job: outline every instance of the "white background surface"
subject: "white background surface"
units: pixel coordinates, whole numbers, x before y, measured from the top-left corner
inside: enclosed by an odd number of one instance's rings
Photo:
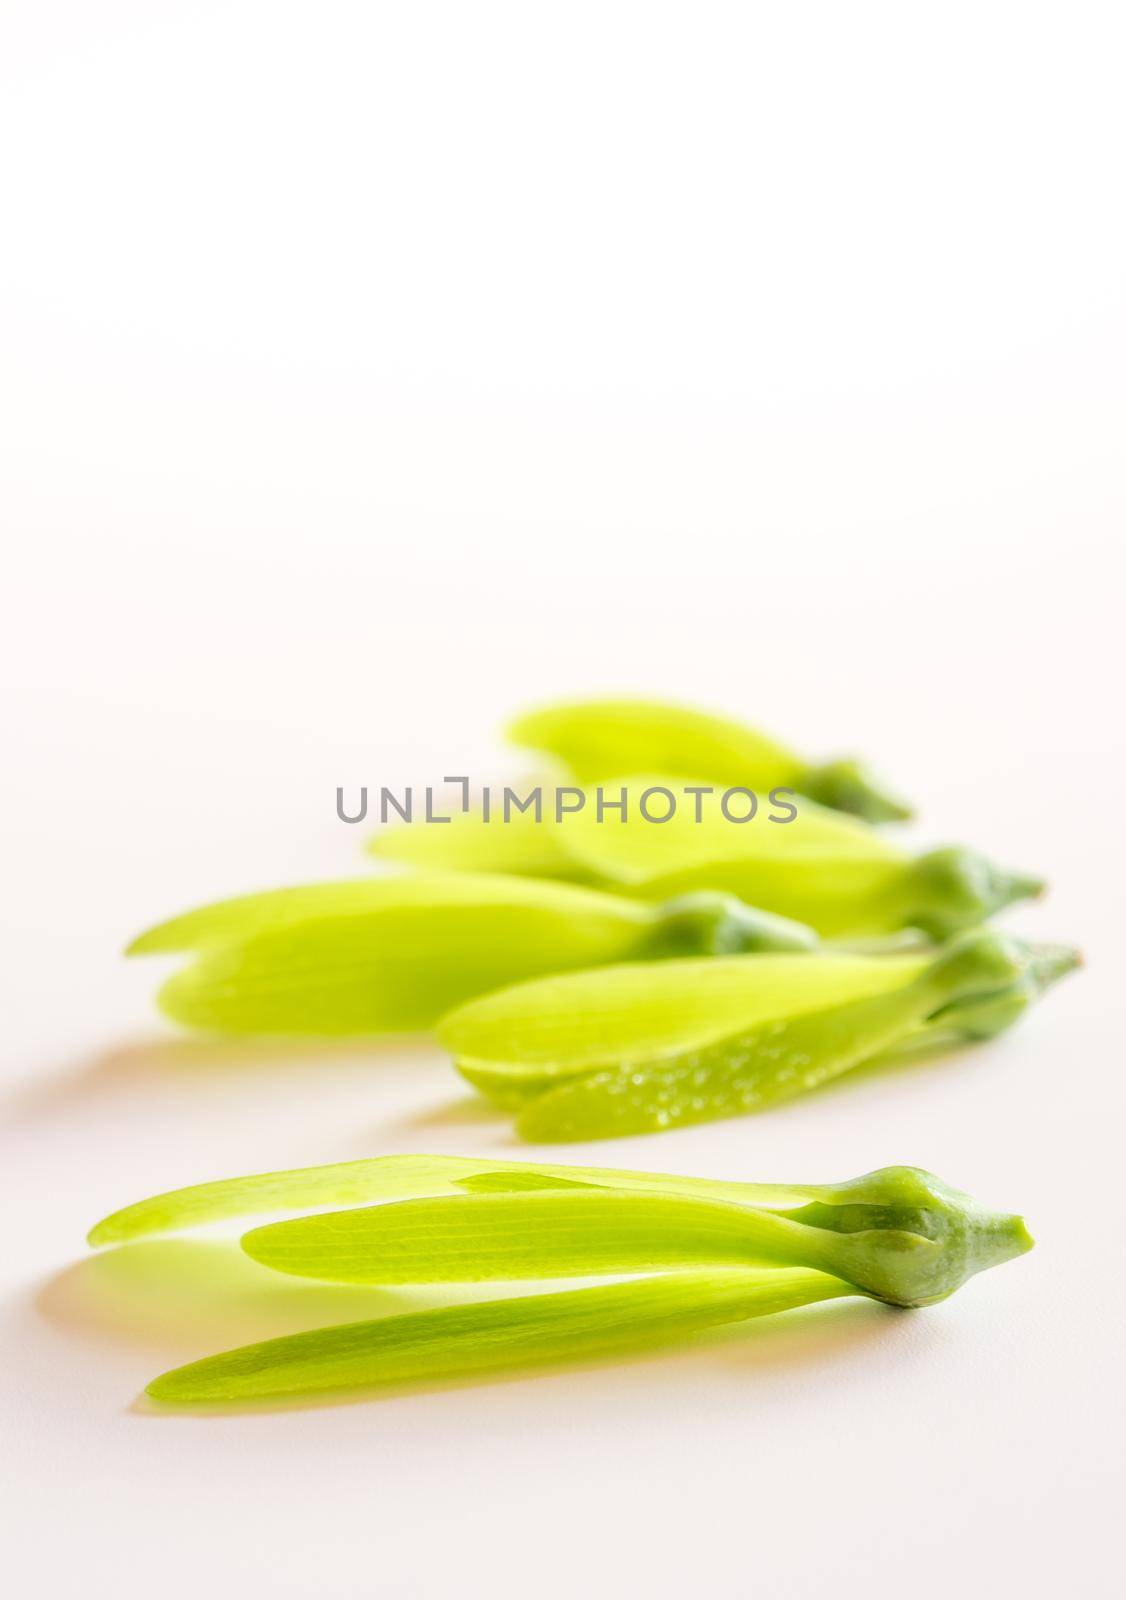
[[[1121,13],[1115,5],[161,4],[36,2],[2,7],[2,491],[6,530],[5,733],[3,1351],[11,1592],[40,1595],[677,1595],[1110,1594],[1119,1563],[1122,1286],[1121,591],[1123,284]],[[333,818],[334,786],[499,771],[494,725],[527,700],[608,687],[667,693],[747,714],[818,754],[862,750],[924,806],[920,840],[963,839],[1053,879],[1053,894],[1012,926],[1084,944],[1090,964],[1009,1037],[961,1058],[839,1088],[759,1119],[574,1150],[574,1157],[747,1178],[831,1180],[889,1162],[915,1162],[1030,1220],[1039,1249],[932,1311],[904,1317],[856,1302],[762,1324],[652,1359],[393,1398],[208,1417],[157,1414],[136,1401],[145,1380],[169,1365],[258,1336],[353,1317],[391,1297],[305,1288],[188,1245],[136,1262],[84,1254],[84,1229],[105,1210],[153,1190],[237,1172],[409,1149],[517,1155],[505,1123],[475,1108],[433,1048],[215,1047],[171,1034],[150,1007],[159,968],[118,957],[139,926],[214,895],[364,869],[357,834]]]

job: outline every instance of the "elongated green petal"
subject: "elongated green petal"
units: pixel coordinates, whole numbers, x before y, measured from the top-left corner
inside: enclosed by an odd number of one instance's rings
[[[512,723],[507,733],[513,741],[551,754],[582,782],[596,783],[619,774],[660,770],[678,778],[767,791],[776,786],[792,786],[831,806],[877,821],[907,818],[911,811],[899,798],[887,792],[859,762],[841,759],[814,768],[777,740],[738,721],[673,704],[636,699],[602,699],[552,705],[525,714]]]
[[[657,901],[703,889],[720,889],[787,918],[814,928],[822,938],[846,941],[874,939],[919,925],[907,894],[911,865],[856,856],[821,859],[811,857],[786,861],[731,857],[698,863],[632,886],[630,891]]]
[[[678,867],[671,862],[669,871],[633,886],[633,891],[655,900],[703,889],[720,890],[813,927],[825,938],[865,939],[915,927],[938,941],[978,924],[1010,904],[1042,894],[1046,884],[1040,879],[999,867],[973,851],[958,847],[945,847],[913,860],[890,861],[845,854],[770,860],[748,854]]]
[[[668,964],[669,983],[644,983],[649,970],[628,967],[547,980],[500,992],[455,1012],[442,1024],[442,1036],[466,1078],[498,1103],[518,1110],[518,1130],[533,1141],[588,1139],[655,1131],[756,1111],[809,1090],[857,1065],[936,1032],[982,1038],[1012,1022],[1046,985],[1076,964],[1073,952],[1027,945],[991,930],[973,930],[931,957],[768,956]]]
[[[703,1329],[850,1294],[850,1288],[829,1275],[795,1269],[743,1270],[675,1273],[613,1285],[430,1310],[275,1339],[202,1360],[164,1374],[147,1387],[152,1398],[172,1402],[211,1402],[490,1372],[659,1344]]]
[[[793,863],[805,860],[823,866],[840,858],[887,864],[904,862],[906,855],[877,832],[859,821],[800,798],[793,802],[796,815],[761,802],[758,813],[743,822],[730,817],[742,817],[751,802],[724,810],[722,791],[713,790],[694,799],[686,798],[668,774],[654,773],[608,779],[603,786],[603,808],[600,816],[597,791],[588,788],[584,806],[559,824],[559,837],[571,857],[605,880],[635,885],[724,859]],[[655,824],[644,817],[641,800],[648,790],[669,788],[679,801],[669,820]],[[610,809],[608,801],[620,801],[624,794],[625,814]],[[771,814],[790,820],[771,821]],[[651,811],[656,801],[646,802]]]
[[[461,874],[317,885],[221,903],[188,914],[143,935],[132,948],[138,952],[195,949],[197,961],[167,981],[159,996],[166,1013],[184,1024],[230,1032],[271,1032],[351,1035],[428,1027],[443,1011],[473,996],[534,975],[630,959],[764,949],[804,949],[818,943],[812,930],[743,905],[724,894],[706,891],[676,898],[667,905],[651,904],[557,882]]]
[[[664,1060],[577,1076],[528,1101],[519,1112],[517,1127],[523,1137],[533,1142],[587,1140],[659,1131],[751,1113],[807,1091],[891,1047],[923,1020],[927,1001],[902,991],[759,1028]]]
[[[624,904],[618,896],[549,881],[529,883],[503,875],[436,872],[417,876],[388,876],[314,884],[242,896],[204,906],[153,927],[133,941],[127,953],[142,954],[195,950],[297,925],[349,919],[400,918],[408,936],[414,926],[411,914],[425,918],[421,925],[428,937],[434,922],[428,915],[464,912],[484,913],[493,907],[499,915],[515,910],[550,912],[580,920],[606,919],[616,926],[645,927],[648,914],[643,908]]]
[[[593,783],[624,773],[663,771],[675,777],[768,789],[774,785],[797,784],[806,764],[782,744],[737,722],[684,707],[640,699],[605,699],[556,704],[521,715],[506,730],[512,742],[552,754],[580,783]]]
[[[403,1155],[263,1173],[190,1186],[144,1199],[107,1216],[88,1233],[89,1243],[98,1247],[204,1226],[232,1218],[260,1216],[335,1205],[348,1206],[437,1195],[526,1189],[529,1184],[583,1185],[675,1193],[741,1201],[764,1207],[793,1207],[818,1196],[819,1189],[687,1177],[671,1174],[436,1155]]]
[[[684,1195],[593,1188],[577,1182],[553,1189],[494,1191],[336,1212],[262,1227],[243,1237],[243,1248],[261,1264],[290,1274],[343,1283],[444,1283],[567,1277],[718,1266],[797,1266],[828,1272],[868,1294],[903,1305],[923,1304],[948,1295],[972,1275],[1023,1253],[1031,1243],[1021,1217],[993,1211],[918,1168],[888,1168],[839,1184],[810,1189],[806,1201],[791,1209]]]
[[[343,1283],[390,1284],[553,1278],[661,1270],[706,1265],[748,1265],[776,1258],[758,1213],[742,1205],[677,1195],[572,1186],[559,1190],[470,1194],[335,1211],[267,1225],[243,1236],[242,1246],[255,1261],[286,1273]]]
[[[243,938],[264,928],[277,927],[326,915],[366,914],[387,905],[386,883],[376,879],[330,882],[257,893],[213,903],[172,918],[141,933],[127,946],[126,955],[159,954],[194,950],[235,938]]]
[[[162,1009],[179,1023],[227,1032],[349,1034],[426,1028],[451,1005],[523,977],[624,959],[647,951],[661,923],[659,910],[574,886],[517,879],[449,875],[406,880],[376,880],[344,910],[320,910],[316,894],[304,918],[292,906],[278,922],[258,921],[246,936],[217,941],[207,928],[230,927],[231,911],[211,922],[207,910],[182,921],[179,932],[164,937],[201,942],[198,960],[170,979],[159,993]],[[262,918],[260,905],[248,914]]]
[[[502,1074],[510,1064],[517,1075],[555,1076],[674,1055],[754,1027],[900,987],[925,969],[926,956],[871,957],[822,953],[806,955],[768,954],[707,960],[691,959],[651,964],[624,964],[610,969],[563,975],[518,985],[484,997],[455,1010],[438,1025],[438,1038],[458,1060]]]
[[[601,820],[596,792],[589,791],[584,809],[565,819],[558,829],[559,840],[579,869],[604,882],[649,899],[664,899],[702,889],[722,890],[751,905],[810,926],[826,937],[861,937],[884,934],[909,925],[914,904],[908,890],[913,863],[905,853],[864,823],[801,798],[793,802],[797,814],[789,821],[770,820],[789,814],[762,804],[755,816],[746,822],[730,821],[718,790],[693,802],[680,795],[676,812],[665,824],[648,823],[641,813],[642,798],[648,790],[673,787],[675,780],[657,775],[607,781],[604,797],[627,797],[624,821],[604,807]],[[732,815],[743,816],[743,807],[727,807]]]
[[[939,939],[976,924],[1011,903],[1043,892],[1042,880],[1002,869],[972,851],[948,846],[914,859],[863,823],[800,797],[792,821],[773,821],[765,805],[748,821],[733,823],[725,813],[720,792],[699,798],[699,812],[682,797],[675,813],[665,824],[645,821],[640,804],[646,790],[674,786],[668,776],[614,779],[605,785],[604,800],[625,796],[625,819],[589,793],[584,807],[559,825],[558,841],[584,872],[643,898],[662,900],[700,890],[724,891],[745,903],[814,928],[826,938],[868,938],[915,926]]]

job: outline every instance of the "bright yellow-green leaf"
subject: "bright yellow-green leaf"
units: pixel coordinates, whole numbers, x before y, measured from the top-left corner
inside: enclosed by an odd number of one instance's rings
[[[850,1288],[830,1275],[797,1269],[727,1270],[672,1273],[618,1284],[430,1310],[309,1332],[248,1346],[181,1367],[155,1380],[147,1389],[152,1398],[168,1402],[203,1403],[463,1375],[473,1375],[660,1344],[709,1327],[847,1295]]]
[[[806,765],[801,758],[773,739],[732,720],[680,706],[640,699],[605,699],[556,704],[521,715],[510,724],[507,733],[513,742],[555,755],[580,783],[595,783],[618,774],[659,770],[677,778],[769,789],[773,785],[797,784]]]
[[[552,1186],[589,1185],[742,1200],[760,1206],[795,1207],[811,1197],[808,1189],[604,1168],[438,1155],[403,1155],[263,1173],[189,1186],[141,1200],[104,1218],[88,1234],[91,1245],[103,1246],[210,1225],[230,1218],[264,1216],[331,1206],[351,1206],[428,1196],[518,1191],[536,1183]]]
[[[620,960],[646,953],[661,918],[657,908],[569,885],[501,877],[449,874],[325,886],[250,897],[188,914],[141,937],[135,950],[198,949],[198,959],[167,982],[159,995],[163,1009],[178,1022],[219,1031],[348,1034],[425,1028],[454,1004],[503,984],[542,973]]]
[[[344,1283],[390,1284],[516,1280],[665,1270],[704,1265],[748,1265],[776,1258],[763,1239],[760,1215],[744,1206],[712,1199],[569,1184],[561,1189],[474,1193],[333,1211],[260,1227],[243,1236],[243,1248],[257,1262],[286,1273]]]
[[[911,810],[897,797],[887,792],[859,762],[845,758],[814,767],[769,735],[734,720],[667,703],[619,698],[558,704],[527,713],[516,720],[508,730],[513,741],[552,754],[581,782],[597,783],[620,774],[660,771],[676,778],[756,790],[764,797],[775,786],[795,788],[827,805],[879,822],[907,818]]]
[[[731,820],[749,814],[750,800],[731,797],[725,816],[721,790],[688,798],[666,774],[650,774],[610,780],[604,786],[601,818],[596,791],[588,789],[585,806],[564,819],[559,828],[568,854],[602,878],[637,884],[716,861],[812,862],[823,868],[839,859],[899,865],[906,855],[868,825],[799,797],[775,809],[762,797],[754,816],[745,821]],[[654,793],[666,788],[678,802],[667,822],[648,821],[645,814],[663,816],[669,804]],[[627,809],[624,819],[608,805],[624,796]]]
[[[970,851],[950,846],[913,858],[864,823],[799,798],[796,818],[787,822],[770,821],[771,811],[762,805],[751,821],[734,823],[724,816],[722,795],[700,797],[700,822],[694,808],[681,803],[668,823],[646,822],[640,806],[645,791],[673,787],[668,779],[641,777],[606,785],[601,822],[596,798],[565,820],[558,833],[569,854],[589,873],[642,897],[662,900],[696,890],[724,891],[749,904],[816,929],[824,938],[848,939],[881,936],[912,926],[940,938],[975,925],[1006,905],[1042,891],[1042,881],[1003,870]],[[624,823],[604,804],[611,791],[627,793],[627,811]],[[659,802],[647,802],[651,815]]]
[[[609,970],[560,975],[507,988],[458,1008],[439,1023],[438,1038],[460,1062],[487,1063],[500,1074],[508,1064],[520,1071],[565,1075],[672,1055],[764,1024],[900,987],[925,968],[925,956],[793,955],[767,953],[753,956],[621,965]]]
[[[410,914],[422,913],[423,936],[429,939],[433,913],[469,911],[475,914],[494,906],[502,914],[513,908],[590,920],[594,918],[634,928],[646,926],[647,912],[624,904],[618,896],[569,885],[541,882],[530,884],[502,875],[438,872],[413,876],[389,876],[319,883],[252,894],[214,902],[161,923],[137,937],[128,948],[128,955],[192,950],[310,921],[383,917],[402,918],[405,929],[411,929]]]
[[[1076,965],[1075,953],[1058,947],[1037,948],[988,929],[975,929],[930,956],[766,955],[722,961],[680,961],[655,970],[629,966],[530,982],[483,998],[451,1014],[441,1025],[441,1036],[467,1080],[499,1104],[517,1110],[519,1133],[533,1142],[592,1139],[657,1131],[754,1112],[801,1093],[924,1036],[986,1037],[1015,1021],[1039,993]]]

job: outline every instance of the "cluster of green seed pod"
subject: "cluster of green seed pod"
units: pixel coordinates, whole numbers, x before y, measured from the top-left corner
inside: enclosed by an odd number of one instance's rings
[[[432,1029],[465,1080],[537,1144],[636,1135],[764,1111],[869,1062],[991,1037],[1009,1026],[1079,959],[1067,946],[1031,944],[987,925],[994,912],[1043,890],[1042,882],[956,846],[914,855],[875,825],[907,819],[910,810],[851,758],[816,765],[742,724],[650,702],[602,701],[548,708],[515,722],[511,736],[553,762],[554,804],[469,805],[452,821],[387,827],[372,844],[390,874],[242,896],[181,915],[140,935],[130,953],[189,956],[159,992],[163,1010],[181,1024],[229,1033],[362,1035]],[[154,1379],[148,1393],[166,1403],[208,1403],[494,1370],[630,1348],[850,1294],[913,1308],[943,1300],[974,1274],[1023,1253],[1032,1244],[1020,1217],[990,1211],[920,1169],[898,1166],[832,1185],[758,1185],[595,1168],[422,1156],[390,1157],[208,1183],[134,1203],[97,1224],[89,1242],[109,1246],[242,1216],[266,1220],[241,1236],[242,1251],[270,1271],[340,1284],[446,1284],[604,1277],[628,1281],[446,1306],[314,1330],[212,1355]]]
[[[567,808],[537,805],[497,815],[469,805],[449,823],[390,826],[372,844],[396,874],[275,891],[211,905],[164,923],[134,941],[133,953],[186,952],[193,958],[160,991],[165,1013],[188,1026],[238,1033],[360,1034],[435,1028],[466,1081],[515,1114],[521,1135],[541,1142],[653,1131],[765,1109],[873,1058],[947,1040],[983,1039],[1009,1025],[1077,958],[1066,949],[1028,945],[981,927],[996,911],[1044,889],[1038,878],[998,867],[967,848],[946,847],[915,855],[872,824],[907,817],[910,811],[852,759],[813,765],[753,728],[693,711],[640,701],[597,701],[555,707],[519,718],[510,735],[550,760]],[[734,818],[726,798],[734,792],[772,796],[772,806]],[[652,822],[646,795],[691,796]]]

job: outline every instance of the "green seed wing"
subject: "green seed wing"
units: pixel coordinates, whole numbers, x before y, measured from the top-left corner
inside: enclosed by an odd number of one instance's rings
[[[573,1187],[590,1184],[607,1187],[699,1195],[782,1209],[799,1205],[817,1196],[818,1189],[801,1186],[763,1185],[647,1172],[437,1155],[401,1155],[243,1176],[186,1187],[146,1198],[109,1215],[92,1228],[88,1241],[95,1246],[112,1245],[213,1224],[234,1218],[264,1216],[330,1206],[352,1206],[446,1194],[518,1191],[532,1184]]]
[[[531,1142],[586,1140],[662,1131],[752,1113],[808,1091],[893,1046],[913,1029],[914,1017],[901,1015],[895,996],[886,995],[765,1026],[674,1057],[576,1076],[553,1084],[537,1096],[529,1096],[518,1113],[517,1128]]]
[[[699,821],[694,798],[685,794],[681,781],[666,774],[619,776],[603,782],[601,819],[596,790],[590,789],[582,809],[566,816],[558,828],[559,842],[577,864],[604,879],[637,886],[722,862],[777,864],[790,868],[802,864],[825,871],[839,860],[886,866],[903,863],[904,854],[866,824],[800,796],[792,798],[798,814],[789,821],[770,821],[770,814],[786,815],[759,793],[759,809],[749,821],[732,821],[724,813],[721,791],[699,797]],[[676,810],[667,821],[648,821],[641,805],[646,792],[667,788],[676,798]],[[649,817],[664,817],[670,806],[666,795],[651,793],[645,803]],[[735,795],[727,803],[732,817],[743,818],[750,804],[746,797]],[[609,807],[626,794],[626,815]]]
[[[821,953],[791,955],[768,953],[741,957],[675,960],[654,964],[626,964],[603,970],[561,975],[515,986],[477,1000],[449,1014],[438,1027],[438,1038],[469,1072],[511,1082],[557,1080],[603,1068],[655,1061],[747,1032],[754,1027],[857,998],[886,993],[910,981],[927,965],[924,956],[871,957]]]
[[[159,924],[139,935],[127,948],[130,955],[196,950],[269,931],[310,923],[433,912],[437,915],[469,908],[486,914],[491,907],[499,913],[514,909],[543,910],[577,918],[599,916],[626,923],[642,923],[647,913],[610,894],[552,882],[524,882],[498,873],[431,873],[414,876],[376,877],[306,885],[243,896],[209,904]]]
[[[147,1393],[165,1402],[203,1403],[491,1372],[653,1345],[711,1327],[849,1294],[851,1289],[830,1275],[801,1269],[742,1269],[675,1273],[618,1284],[424,1311],[318,1330],[247,1346],[176,1369],[150,1383]]]
[[[701,1198],[573,1185],[561,1190],[469,1194],[336,1211],[269,1224],[242,1237],[243,1248],[255,1261],[282,1272],[341,1283],[389,1285],[545,1278],[665,1270],[704,1265],[747,1265],[761,1262],[754,1213],[743,1206]]]
[[[149,928],[132,941],[125,952],[130,955],[155,954],[188,951],[252,935],[258,931],[328,916],[365,915],[376,913],[400,902],[398,881],[373,878],[298,886],[240,896],[202,906]],[[416,888],[407,890],[406,899],[418,894]]]
[[[161,935],[181,948],[186,940],[199,948],[198,960],[167,981],[158,998],[167,1015],[187,1025],[229,1032],[282,1032],[344,1035],[427,1028],[449,1007],[501,985],[547,972],[613,961],[637,954],[652,932],[656,916],[651,907],[569,885],[518,879],[450,876],[374,881],[365,895],[352,894],[346,907],[313,893],[303,904],[290,900],[283,916],[265,923],[260,905],[246,907],[246,931],[236,935],[236,911],[206,908]]]
[[[512,742],[552,754],[581,782],[595,783],[623,772],[662,771],[679,778],[696,778],[703,782],[766,787],[795,783],[805,764],[782,744],[736,721],[676,705],[636,699],[611,699],[562,703],[527,713],[512,722],[506,732]]]

